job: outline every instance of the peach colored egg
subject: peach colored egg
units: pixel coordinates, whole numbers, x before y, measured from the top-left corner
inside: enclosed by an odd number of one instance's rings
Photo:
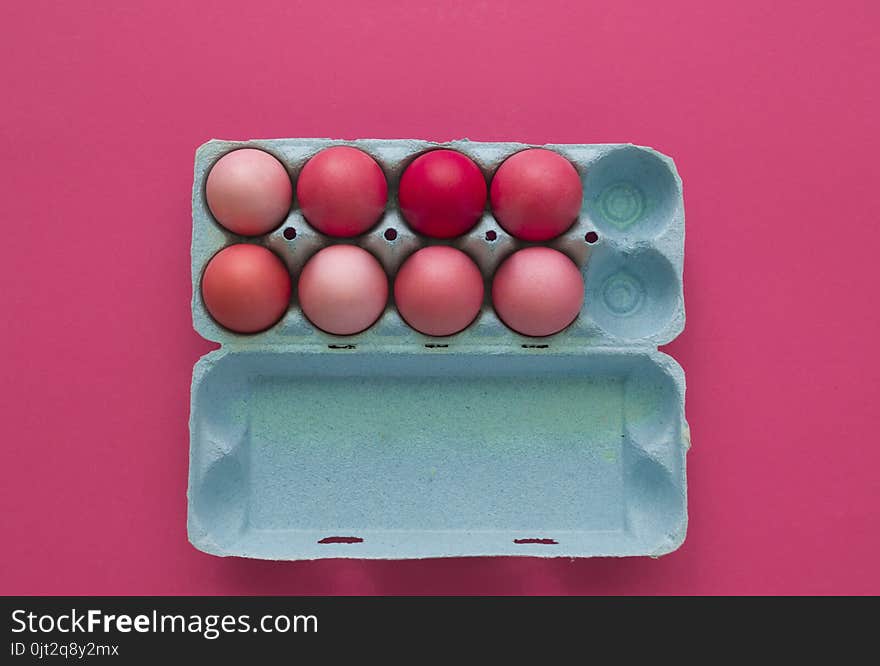
[[[584,284],[580,270],[567,256],[556,250],[545,247],[531,247],[516,252],[503,262],[496,272],[492,287],[492,301],[497,314],[508,327],[524,335],[540,337],[557,333],[569,325],[579,314],[584,300]]]
[[[236,234],[247,236],[255,236],[268,233],[281,224],[290,210],[292,199],[292,185],[286,169],[276,158],[262,150],[246,148],[233,151],[225,155],[211,168],[206,183],[206,197],[209,208],[219,224]]]
[[[428,152],[415,159],[405,170],[400,181],[398,196],[401,211],[411,227],[418,233],[435,238],[450,238],[464,234],[476,224],[484,210],[487,194],[486,181],[478,166],[468,157],[456,151],[443,149]]]
[[[350,335],[368,329],[382,314],[388,299],[388,279],[379,261],[371,254],[362,248],[351,245],[333,245],[318,252],[306,263],[299,278],[298,291],[300,305],[305,316],[317,327],[329,333],[339,335]]]
[[[580,177],[573,165],[565,157],[546,149],[527,149],[513,155],[503,162],[496,172],[491,184],[490,197],[493,214],[502,226],[515,237],[534,242],[549,240],[565,232],[575,221],[581,208],[583,195]]]
[[[308,223],[322,233],[337,237],[350,237],[360,235],[375,225],[384,211],[387,199],[387,181],[380,167],[372,157],[358,149],[346,146],[335,146],[321,151],[307,162],[300,173],[296,188],[297,198],[301,210]]]
[[[476,264],[464,252],[448,246],[433,246],[421,249],[408,258],[399,270],[394,283],[394,293],[396,306],[404,320],[413,328],[425,334],[435,336],[447,336],[463,330],[476,318],[482,304],[484,289],[482,276]]]
[[[287,269],[281,259],[264,247],[250,244],[236,244],[223,249],[210,259],[202,277],[201,292],[206,309],[218,323],[226,328],[239,333],[254,333],[272,326],[283,316],[289,304],[291,292],[291,280]]]

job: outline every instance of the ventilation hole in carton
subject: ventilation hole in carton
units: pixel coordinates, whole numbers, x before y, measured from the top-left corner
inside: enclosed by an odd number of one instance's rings
[[[437,348],[447,348],[450,346],[447,344],[431,343],[427,343],[423,346],[430,349]]]
[[[549,348],[549,344],[522,344],[521,347],[525,349],[544,349]]]
[[[356,344],[330,344],[327,349],[338,350],[349,350],[356,349]]]
[[[588,244],[594,244],[599,241],[599,236],[597,232],[593,231],[590,231],[585,234],[585,242]]]
[[[383,234],[385,239],[389,241],[393,241],[397,239],[399,233],[393,228],[387,228]]]
[[[288,240],[292,240],[296,238],[297,233],[295,228],[291,227],[284,228],[283,234],[284,238]]]
[[[365,540],[359,537],[349,536],[330,536],[322,539],[317,542],[319,544],[350,544],[361,543]]]
[[[497,238],[497,234],[494,230],[490,230],[486,232],[485,237],[486,240],[492,242],[490,241],[495,241]]]
[[[514,543],[520,545],[528,544],[549,545],[558,545],[558,542],[556,540],[548,538],[524,538],[520,539],[514,539]]]

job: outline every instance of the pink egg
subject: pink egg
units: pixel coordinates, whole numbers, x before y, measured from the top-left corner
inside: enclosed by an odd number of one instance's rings
[[[446,246],[434,246],[421,249],[408,258],[398,272],[394,285],[395,302],[402,317],[413,328],[425,334],[435,336],[447,336],[463,330],[476,318],[482,304],[484,290],[482,276],[476,264],[462,251]]]
[[[487,193],[485,178],[479,168],[470,158],[456,151],[444,149],[431,151],[418,157],[407,167],[401,178],[398,196],[401,211],[409,224],[417,233],[436,238],[450,238],[464,234],[476,224],[484,210]]]
[[[490,195],[493,214],[503,228],[517,238],[533,242],[549,240],[565,232],[576,220],[582,204],[582,185],[578,172],[568,160],[553,151],[542,149],[528,149],[515,154],[503,162],[496,172],[491,184]]]
[[[281,259],[264,247],[248,244],[236,244],[223,249],[210,259],[202,277],[201,290],[204,303],[208,311],[217,322],[226,328],[239,333],[254,333],[270,327],[280,319],[288,308],[291,292],[291,280],[287,269]]]
[[[298,293],[300,305],[305,316],[317,327],[329,333],[339,335],[350,335],[367,329],[379,318],[386,306],[388,298],[388,279],[381,265],[375,257],[365,250],[353,245],[334,245],[319,251],[306,263],[299,278]]]
[[[228,153],[215,164],[208,175],[206,186],[206,197],[208,205],[217,222],[234,233],[246,236],[254,236],[267,233],[280,225],[290,210],[292,198],[292,185],[286,169],[275,157],[261,150],[245,148]]]
[[[578,315],[583,304],[584,286],[580,270],[566,255],[553,249],[544,247],[531,247],[516,252],[503,262],[496,272],[492,287],[492,299],[495,310],[504,323],[512,329],[524,335],[538,337],[554,334],[568,326]]]
[[[310,225],[325,234],[337,237],[351,237],[364,233],[376,223],[384,211],[387,199],[387,182],[381,169],[374,159],[361,150],[346,146],[336,146],[321,151],[307,162],[300,173],[296,186],[297,198],[303,214]]]

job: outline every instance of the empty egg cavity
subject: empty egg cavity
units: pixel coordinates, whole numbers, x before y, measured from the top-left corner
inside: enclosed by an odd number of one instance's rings
[[[460,141],[442,145],[406,140],[381,141],[279,140],[236,143],[213,141],[202,147],[197,156],[194,202],[193,274],[200,277],[207,262],[222,248],[241,242],[262,245],[281,258],[291,275],[292,295],[289,309],[274,326],[256,334],[242,335],[223,328],[209,316],[194,276],[195,305],[202,316],[196,318],[196,327],[205,337],[218,341],[262,341],[282,344],[316,342],[327,345],[339,337],[316,328],[304,316],[297,300],[298,281],[304,265],[320,250],[336,244],[356,245],[376,257],[389,279],[389,296],[384,311],[368,329],[344,338],[359,343],[426,345],[439,338],[422,334],[407,325],[396,309],[392,289],[398,270],[410,256],[423,247],[446,244],[464,252],[478,266],[484,282],[484,302],[473,322],[460,332],[441,338],[443,344],[508,343],[522,349],[533,339],[507,328],[492,308],[491,296],[493,276],[503,261],[519,249],[542,245],[562,252],[578,267],[585,282],[585,301],[576,319],[560,333],[539,339],[541,343],[562,345],[572,342],[612,343],[616,339],[654,344],[674,338],[680,329],[676,312],[680,307],[680,267],[672,264],[680,248],[661,243],[652,248],[651,239],[663,236],[664,230],[682,223],[680,183],[669,160],[648,149],[631,146],[546,146],[570,161],[583,181],[583,207],[571,227],[559,236],[536,244],[510,235],[493,215],[488,199],[477,222],[466,233],[445,240],[416,234],[398,207],[398,190],[402,174],[415,159],[435,149],[451,149],[470,158],[480,169],[488,189],[496,170],[508,157],[531,146]],[[368,230],[351,238],[331,236],[319,232],[303,214],[296,196],[286,217],[271,231],[261,236],[244,237],[227,230],[212,216],[204,188],[210,169],[225,155],[242,148],[256,148],[270,154],[285,167],[295,192],[299,175],[307,161],[330,146],[354,146],[374,159],[388,183],[385,209]]]

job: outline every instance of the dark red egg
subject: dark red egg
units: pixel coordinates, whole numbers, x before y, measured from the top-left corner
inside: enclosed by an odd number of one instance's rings
[[[442,149],[428,152],[415,159],[406,169],[401,178],[398,195],[400,208],[409,225],[418,233],[435,238],[448,239],[464,234],[475,225],[484,211],[487,195],[486,181],[478,166],[468,157],[457,151]]]

